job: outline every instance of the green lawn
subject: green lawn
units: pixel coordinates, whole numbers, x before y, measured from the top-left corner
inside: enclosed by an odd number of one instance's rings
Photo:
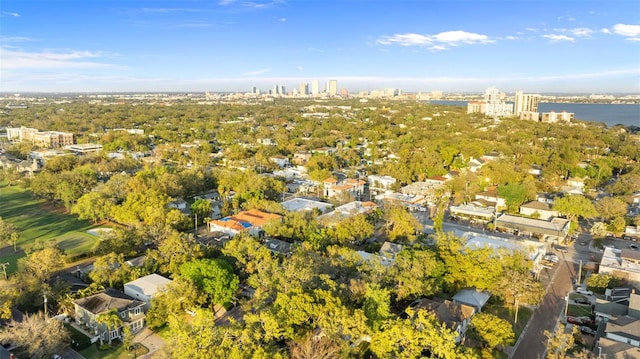
[[[40,241],[55,241],[68,255],[73,256],[85,253],[91,249],[96,242],[98,238],[86,233],[88,229],[95,227],[91,222],[79,220],[75,215],[67,214],[63,208],[55,207],[44,200],[33,198],[31,192],[18,186],[0,187],[0,218],[17,226],[20,231],[20,237],[17,243],[17,251],[13,252],[13,248],[6,248],[0,252],[0,262],[10,263],[7,269],[9,274],[15,271],[17,261],[26,255],[33,245]]]
[[[506,320],[513,325],[514,321],[515,313],[512,309],[499,305],[495,304],[493,305],[489,305],[482,310],[484,311],[493,314],[501,318]],[[515,326],[514,331],[516,339],[520,336],[526,325],[529,321],[533,314],[533,311],[527,307],[521,306],[518,312],[518,322]]]
[[[99,342],[92,345],[87,348],[78,352],[85,358],[100,359],[117,359],[136,358],[149,352],[148,348],[140,344],[135,344],[135,351],[128,351],[124,350],[124,346],[119,342],[114,342],[112,346],[107,350],[99,350],[98,347]]]
[[[568,306],[567,315],[569,316],[573,316],[577,317],[582,316],[591,316],[592,312],[592,307],[588,305],[581,305],[569,304]]]

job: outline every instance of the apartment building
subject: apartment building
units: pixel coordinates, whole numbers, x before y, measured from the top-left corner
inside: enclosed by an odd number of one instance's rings
[[[55,131],[48,131],[42,132],[33,128],[22,127],[18,128],[7,128],[7,136],[9,141],[14,142],[21,142],[28,141],[33,143],[38,146],[45,148],[55,148],[73,145],[74,141],[74,137],[72,133],[68,133]]]

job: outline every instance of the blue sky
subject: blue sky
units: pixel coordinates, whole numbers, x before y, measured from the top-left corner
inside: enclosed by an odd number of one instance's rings
[[[1,0],[0,9],[0,92],[44,91],[49,92],[87,91],[248,91],[252,85],[266,91],[278,83],[289,89],[314,80],[336,79],[339,87],[353,92],[393,87],[409,92],[440,90],[447,92],[469,91],[480,92],[492,85],[503,91],[606,93],[640,93],[640,1],[526,0],[473,1],[337,0],[181,0],[111,0]]]

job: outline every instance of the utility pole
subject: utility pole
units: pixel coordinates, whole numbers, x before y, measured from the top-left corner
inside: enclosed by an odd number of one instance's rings
[[[195,233],[196,234],[194,234],[197,239],[198,233],[198,216],[196,211],[194,214],[195,216],[194,225],[195,231],[194,229]]]
[[[44,315],[46,319],[47,317],[47,299],[46,292],[43,292],[44,302]]]
[[[4,279],[6,280],[8,279],[6,269],[9,264],[8,262],[6,263],[0,263],[0,268],[1,266],[4,275]]]
[[[580,260],[578,276],[578,282],[576,283],[580,284],[581,283],[581,279],[582,265],[582,260]]]

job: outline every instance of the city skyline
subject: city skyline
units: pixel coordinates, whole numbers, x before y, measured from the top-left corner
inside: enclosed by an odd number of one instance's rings
[[[337,81],[338,93],[344,88],[354,92],[394,87],[409,92],[439,90],[449,92],[481,92],[492,85],[506,92],[640,93],[640,3],[633,1],[558,2],[552,1],[429,1],[261,1],[223,0],[211,2],[187,1],[159,1],[95,2],[73,1],[52,2],[28,1],[3,3],[0,15],[0,92],[89,92],[182,91],[249,92],[252,87],[268,89],[277,84],[291,90],[306,82],[312,92],[314,79],[322,85],[331,80]]]

